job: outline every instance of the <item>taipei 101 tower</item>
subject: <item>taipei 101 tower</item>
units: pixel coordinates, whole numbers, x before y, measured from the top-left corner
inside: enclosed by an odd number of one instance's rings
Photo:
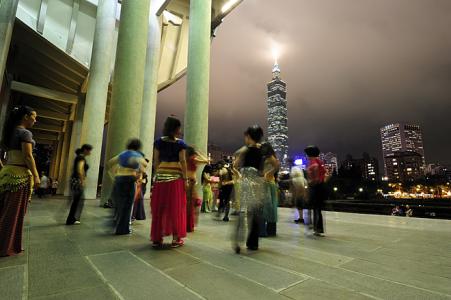
[[[286,83],[280,79],[280,69],[276,59],[272,72],[273,78],[267,85],[267,95],[268,117],[268,140],[273,147],[281,164],[281,171],[289,171],[289,165],[287,160],[288,156],[288,122],[287,111],[286,88]]]

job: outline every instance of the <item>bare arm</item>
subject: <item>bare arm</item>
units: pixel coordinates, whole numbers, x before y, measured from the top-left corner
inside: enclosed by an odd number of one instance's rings
[[[116,156],[114,157],[108,161],[107,165],[107,169],[108,173],[112,179],[113,177],[114,179],[114,174],[113,167],[117,165],[118,163],[118,156]]]
[[[179,152],[179,159],[182,169],[183,178],[186,179],[187,177],[187,171],[186,154],[186,150],[183,150]]]
[[[274,175],[278,170],[280,166],[280,163],[278,159],[273,155],[272,156],[267,159],[267,160],[271,165],[271,169],[266,172],[265,176],[268,175],[274,176]]]
[[[78,174],[82,185],[84,185],[85,177],[86,176],[84,168],[85,164],[85,162],[84,160],[80,160],[77,165],[77,172]]]
[[[233,168],[237,170],[239,170],[241,167],[243,163],[244,156],[245,150],[246,152],[247,147],[243,146],[245,147],[240,148],[235,154],[236,154],[236,159],[233,165]]]
[[[22,150],[25,160],[27,166],[30,170],[34,178],[34,182],[36,185],[40,183],[40,179],[39,174],[37,170],[35,161],[32,152],[32,144],[30,143],[22,142],[21,144]]]

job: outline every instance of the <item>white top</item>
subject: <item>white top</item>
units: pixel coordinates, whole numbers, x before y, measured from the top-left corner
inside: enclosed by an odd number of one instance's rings
[[[43,175],[40,180],[41,181],[40,184],[40,188],[46,188],[44,189],[48,188],[49,180],[47,176]]]

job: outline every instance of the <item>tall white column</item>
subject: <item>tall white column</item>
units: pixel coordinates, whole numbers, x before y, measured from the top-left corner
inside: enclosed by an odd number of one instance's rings
[[[143,151],[150,162],[147,171],[148,175],[151,176],[153,151],[153,144],[155,128],[157,102],[158,82],[158,76],[160,52],[161,26],[161,19],[156,15],[157,9],[161,6],[162,0],[152,0],[149,17],[149,30],[148,34],[146,59],[144,85],[142,103],[142,108],[140,134],[140,138],[143,144]],[[148,198],[150,194],[150,188],[148,188],[145,197]]]
[[[5,70],[11,39],[15,18],[18,4],[18,0],[2,0],[0,3],[0,65],[0,87],[1,89]]]
[[[186,142],[205,155],[207,154],[208,134],[209,91],[210,65],[211,8],[212,0],[191,0],[190,2],[188,59],[187,80],[187,95],[184,130]]]
[[[90,166],[86,181],[85,194],[85,199],[96,199],[102,145],[104,125],[104,119],[107,103],[108,87],[110,80],[110,73],[116,19],[115,15],[116,11],[117,0],[99,0],[97,11],[96,23],[90,67],[88,84],[81,133],[81,144],[91,144],[93,147],[91,154],[87,159]]]
[[[115,66],[112,97],[110,107],[110,111],[105,159],[108,160],[123,151],[126,143],[128,139],[139,137],[140,130],[141,110],[143,91],[146,56],[150,4],[150,0],[127,0],[122,2]],[[102,182],[102,203],[105,203],[111,195],[112,181],[105,170]]]
[[[68,152],[67,161],[67,165],[65,175],[62,182],[59,183],[63,185],[64,196],[70,196],[70,185],[68,184],[73,170],[73,164],[75,157],[75,150],[81,147],[80,141],[81,135],[81,131],[83,120],[83,115],[85,99],[80,96],[76,109],[75,118],[72,127],[72,131],[70,140],[70,144]]]

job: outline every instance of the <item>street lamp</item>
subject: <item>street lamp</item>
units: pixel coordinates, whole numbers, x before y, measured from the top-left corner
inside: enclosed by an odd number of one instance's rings
[[[339,190],[337,189],[339,188],[335,187],[333,188],[334,192],[337,192]]]
[[[359,188],[359,192],[363,192],[363,188]]]

